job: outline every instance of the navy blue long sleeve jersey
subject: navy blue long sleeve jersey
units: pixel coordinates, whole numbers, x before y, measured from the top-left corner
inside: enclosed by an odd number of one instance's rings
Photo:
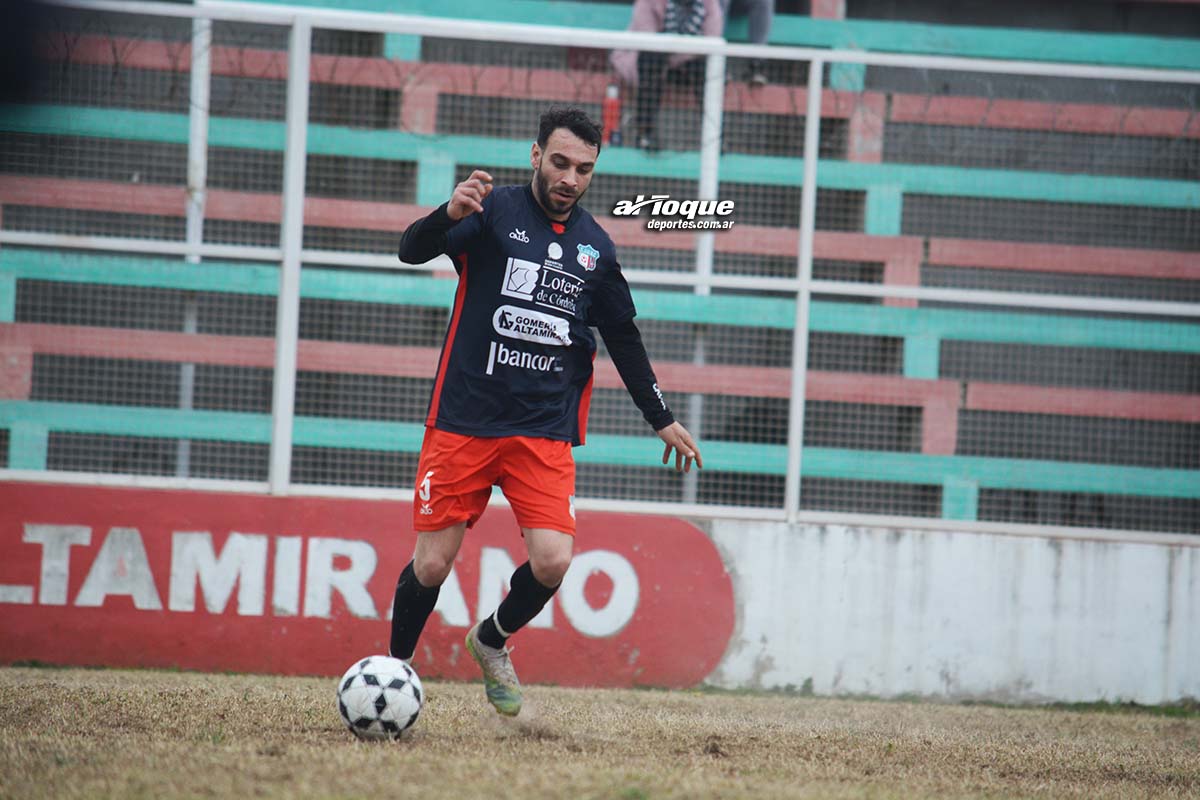
[[[448,217],[445,205],[411,226],[401,239],[400,259],[419,264],[443,252],[453,259],[460,278],[425,424],[459,434],[483,437],[534,436],[583,444],[591,392],[596,341],[591,327],[599,327],[628,389],[656,431],[674,421],[657,387],[633,320],[636,311],[611,239],[587,211],[576,205],[565,223],[551,221],[537,203],[529,185],[496,188],[483,202],[483,210],[456,222]]]

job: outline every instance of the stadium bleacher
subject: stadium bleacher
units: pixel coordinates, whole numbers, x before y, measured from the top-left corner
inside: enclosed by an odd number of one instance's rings
[[[810,509],[1187,531],[1200,529],[1200,333],[1196,319],[1020,308],[971,308],[895,295],[871,299],[819,294],[812,304],[802,505]],[[1130,85],[1111,103],[1054,96],[1064,86],[1048,81],[1035,98],[967,93],[961,81],[947,95],[934,72],[904,90],[887,89],[888,76],[846,64],[823,93],[815,277],[901,287],[933,286],[1200,303],[1200,85],[1179,89],[1176,104],[1136,102]],[[192,476],[261,480],[266,471],[277,269],[265,264],[32,248],[9,242],[0,248],[0,428],[8,431],[2,467],[175,475],[176,440],[193,440]],[[320,250],[388,254],[405,226],[444,200],[454,182],[475,166],[523,181],[532,110],[554,100],[578,103],[596,114],[609,76],[601,69],[572,69],[566,43],[544,65],[518,58],[483,65],[433,39],[326,36],[314,56],[305,247]],[[187,68],[192,60],[186,30],[160,24],[154,37],[76,18],[43,42],[55,74],[41,104],[0,109],[0,230],[182,240],[187,206]],[[315,262],[303,272],[296,432],[297,482],[409,486],[450,292],[443,273],[361,271]],[[777,507],[782,501],[795,296],[768,282],[696,294],[662,280],[634,291],[659,378],[672,397],[703,396],[706,463],[696,500],[713,504]],[[231,28],[216,35],[205,241],[278,246],[286,41],[276,30]],[[806,88],[781,62],[766,88],[728,81],[720,193],[739,205],[738,228],[715,240],[717,277],[794,278]],[[778,15],[773,44],[1194,69],[1200,66],[1200,42],[1148,36],[1024,31]],[[600,360],[589,445],[578,451],[581,496],[678,501],[681,484],[653,470],[653,451],[610,363]],[[694,102],[682,92],[667,100],[680,122],[671,150],[654,156],[631,148],[607,148],[588,206],[599,215],[646,186],[693,194],[699,174]],[[624,5],[509,0],[413,10],[483,19],[623,29],[629,13]],[[605,222],[631,270],[688,273],[695,237],[609,217]],[[196,403],[181,408],[178,369],[196,364]],[[201,303],[198,332],[182,332],[185,303]],[[1112,157],[1076,163],[1070,154],[1103,146]],[[693,358],[699,330],[707,347],[703,364]]]

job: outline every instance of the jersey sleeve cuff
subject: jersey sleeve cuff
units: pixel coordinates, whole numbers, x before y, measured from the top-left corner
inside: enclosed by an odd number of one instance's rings
[[[669,410],[664,409],[645,416],[646,420],[656,432],[661,430],[671,425],[675,422],[675,418]]]

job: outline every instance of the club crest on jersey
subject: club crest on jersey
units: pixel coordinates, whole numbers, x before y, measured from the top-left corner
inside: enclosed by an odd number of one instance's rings
[[[577,247],[578,251],[577,262],[588,271],[594,270],[597,265],[600,252],[587,244],[579,244]]]
[[[529,239],[525,231],[519,229],[515,229],[509,233],[509,238],[524,243],[529,243]]]

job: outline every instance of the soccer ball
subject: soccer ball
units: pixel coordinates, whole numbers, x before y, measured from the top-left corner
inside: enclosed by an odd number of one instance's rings
[[[420,680],[415,671],[402,660],[382,655],[373,655],[355,662],[340,679],[337,690],[337,701],[339,713],[352,733],[360,738],[370,740],[395,739],[414,725],[423,706],[424,696]]]

